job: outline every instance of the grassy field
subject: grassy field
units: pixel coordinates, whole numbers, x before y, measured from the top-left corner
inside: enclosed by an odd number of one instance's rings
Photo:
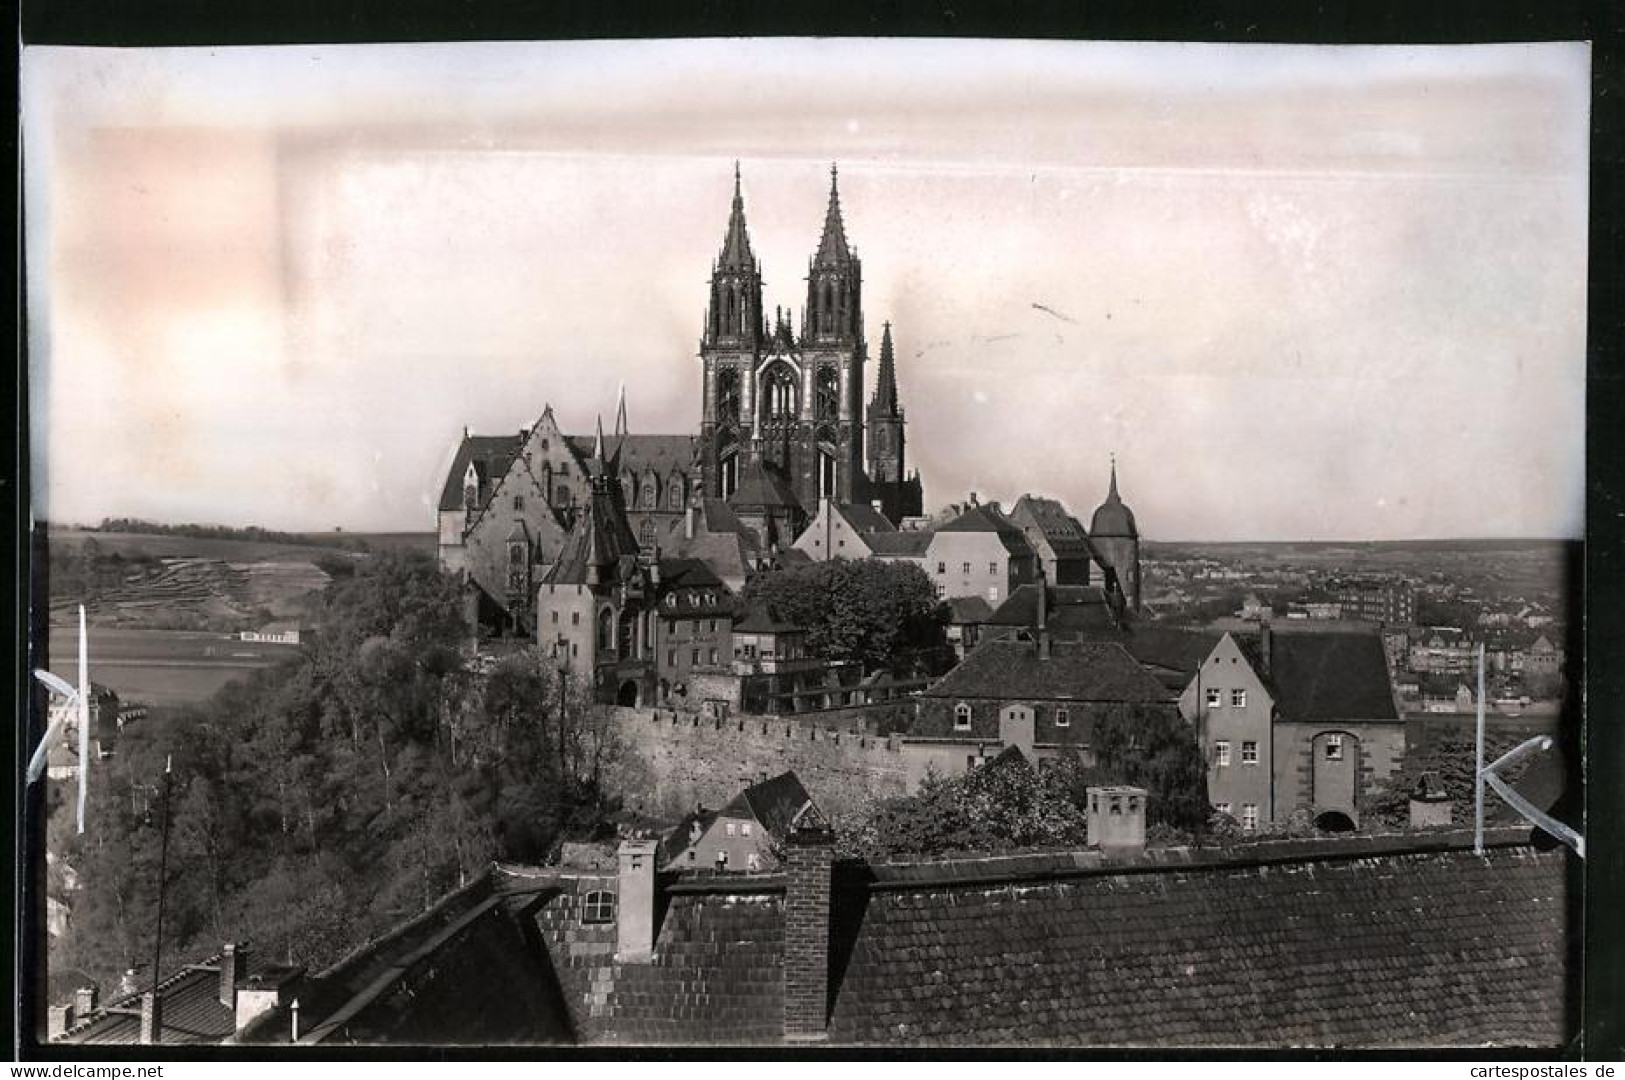
[[[232,562],[282,561],[308,561],[323,555],[351,556],[357,553],[335,547],[236,540],[197,539],[189,537],[140,533],[96,532],[81,530],[53,530],[49,534],[49,543],[72,548],[81,546],[88,540],[94,540],[105,554],[117,553],[123,556],[170,557],[193,557],[226,560]]]
[[[101,627],[90,627],[88,652],[91,679],[117,691],[122,699],[161,706],[202,702],[231,680],[295,655],[297,647],[242,642],[224,634]],[[49,633],[49,669],[72,682],[76,676],[78,640],[76,626],[53,625]]]

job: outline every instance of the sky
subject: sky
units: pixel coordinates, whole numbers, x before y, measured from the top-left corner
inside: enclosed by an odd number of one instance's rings
[[[177,49],[27,48],[22,73],[35,517],[72,523],[121,516],[295,529],[428,530],[452,446],[462,433],[517,433],[551,404],[564,427],[588,434],[624,383],[634,432],[694,433],[700,410],[699,332],[738,164],[767,306],[801,307],[834,161],[848,236],[862,257],[870,357],[892,322],[912,465],[922,471],[928,510],[967,497],[1058,496],[1087,524],[1116,454],[1121,491],[1148,539],[1229,540],[1577,537],[1582,533],[1589,52],[1584,44],[1394,47],[782,39],[767,40]]]

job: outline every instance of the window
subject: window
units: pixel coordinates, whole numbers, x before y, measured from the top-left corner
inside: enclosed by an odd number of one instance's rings
[[[587,893],[583,903],[581,921],[585,924],[603,924],[613,922],[615,913],[615,903],[616,897],[613,892],[600,890]]]
[[[954,716],[954,727],[958,730],[968,730],[971,726],[971,707],[965,703],[960,703],[955,705]]]
[[[736,825],[732,822],[727,822],[725,828],[726,836],[733,837],[736,835]]]
[[[1069,727],[1070,720],[1069,707],[1057,707],[1055,712],[1054,723],[1056,727],[1062,728]]]
[[[842,539],[837,542],[838,547],[844,548],[846,540]]]
[[[523,495],[516,495],[513,499],[513,509],[517,511],[524,510]]]
[[[760,859],[758,853],[753,852],[748,854],[747,861],[747,867],[750,872],[755,872],[760,870]]]
[[[946,573],[945,562],[939,561],[937,564],[937,574],[942,575]]]
[[[962,573],[968,576],[971,572],[971,563],[967,561],[962,564]]]
[[[718,851],[716,857],[716,866],[718,870],[725,869],[728,862],[728,855],[726,851]]]
[[[691,864],[696,863],[696,852],[691,848],[687,853],[687,861]]]
[[[573,626],[579,626],[580,620],[580,612],[573,612],[571,622]]]
[[[743,822],[740,826],[741,835],[749,838],[752,834],[752,824],[748,822]]]
[[[667,667],[675,667],[677,663],[677,653],[675,649],[669,649],[667,657]]]
[[[995,561],[989,563],[989,575],[998,576],[998,563]]]
[[[1227,816],[1231,815],[1231,803],[1227,802],[1216,803],[1214,808],[1216,813]]]
[[[1256,741],[1247,740],[1242,742],[1242,763],[1245,765],[1257,765],[1259,760],[1258,755],[1258,745]]]
[[[999,591],[996,586],[987,588],[989,603],[997,604]]]
[[[1244,829],[1249,830],[1253,830],[1257,827],[1258,821],[1258,808],[1256,804],[1248,803],[1243,806],[1241,823]]]
[[[980,763],[976,754],[967,755],[967,772],[975,769]]]
[[[1325,746],[1325,757],[1329,760],[1343,760],[1343,737],[1339,734],[1327,735]]]
[[[718,650],[712,647],[709,651],[709,658],[708,663],[712,665],[716,665],[718,661]]]
[[[1222,740],[1215,743],[1215,765],[1219,767],[1228,767],[1231,763],[1231,747],[1229,741]]]
[[[556,625],[559,621],[559,612],[555,610],[551,612],[551,622]]]
[[[694,666],[700,664],[701,651],[698,647],[692,650],[691,662]]]
[[[1209,688],[1206,692],[1206,705],[1210,708],[1219,708],[1222,704],[1221,690]]]
[[[946,589],[945,585],[938,583],[935,587],[936,596],[940,599],[945,597],[946,593]]]
[[[1246,708],[1246,689],[1233,689],[1231,692],[1231,706],[1234,708]]]

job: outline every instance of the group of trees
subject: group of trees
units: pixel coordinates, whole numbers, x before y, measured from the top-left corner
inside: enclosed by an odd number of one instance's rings
[[[776,616],[806,628],[808,651],[826,660],[859,662],[865,671],[889,670],[898,675],[941,671],[951,654],[946,642],[947,613],[925,571],[911,563],[839,559],[794,566],[755,577],[747,584],[743,598],[745,606],[764,605]]]
[[[54,960],[108,980],[151,963],[165,785],[171,830],[164,934],[166,955],[179,958],[215,951],[223,941],[247,938],[281,959],[317,967],[424,907],[496,858],[541,862],[564,836],[591,834],[605,811],[604,777],[616,750],[608,720],[578,689],[524,654],[479,672],[470,668],[458,589],[429,558],[415,555],[386,555],[328,588],[308,639],[295,658],[225,688],[206,705],[127,728],[116,756],[95,772],[87,834],[60,841],[80,875],[72,922]]]
[[[367,553],[369,546],[363,538],[345,535],[336,529],[332,534],[295,533],[266,529],[256,525],[237,527],[189,523],[173,524],[159,523],[137,518],[104,518],[95,531],[107,533],[130,533],[187,537],[192,539],[241,541],[337,548]]]
[[[1096,721],[1093,762],[1087,764],[1074,752],[1033,764],[1015,750],[1007,750],[987,765],[953,777],[929,774],[916,794],[883,801],[841,836],[847,852],[872,857],[1006,851],[1013,848],[1074,847],[1087,843],[1086,789],[1093,786],[1129,784],[1147,789],[1147,822],[1152,831],[1189,839],[1207,830],[1209,810],[1205,765],[1192,728],[1170,710],[1121,710]]]

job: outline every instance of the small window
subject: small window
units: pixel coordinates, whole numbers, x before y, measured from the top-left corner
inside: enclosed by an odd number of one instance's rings
[[[1222,740],[1215,743],[1215,764],[1219,767],[1228,767],[1231,763],[1231,746],[1229,741]]]
[[[988,601],[995,604],[998,602],[998,598],[999,590],[995,585],[994,587],[988,587]]]
[[[1063,706],[1056,709],[1054,720],[1055,726],[1059,728],[1069,727],[1070,721],[1070,717],[1069,708]]]
[[[956,730],[968,730],[971,726],[971,707],[965,703],[960,703],[955,706],[954,717],[954,726]]]
[[[667,667],[675,667],[677,663],[677,651],[674,649],[669,649],[667,657]]]
[[[1325,746],[1325,755],[1328,760],[1343,760],[1343,737],[1339,734],[1327,735]]]
[[[970,771],[976,768],[980,763],[976,754],[967,755],[967,771]]]
[[[524,507],[523,495],[515,495],[513,498],[513,509],[516,511],[522,511]]]
[[[937,569],[936,571],[938,575],[942,575],[946,573],[945,562],[939,561],[937,564]]]
[[[1109,813],[1112,815],[1122,815],[1122,802],[1121,797],[1113,795],[1110,800]]]
[[[840,539],[837,543],[837,547],[844,548],[845,544],[845,539]]]
[[[967,561],[962,564],[962,573],[967,576],[971,574],[971,563]]]
[[[1222,704],[1222,692],[1218,689],[1210,689],[1206,690],[1206,705],[1210,708],[1219,708]]]
[[[716,858],[716,866],[718,870],[725,869],[728,862],[728,853],[725,851],[718,851]]]
[[[936,596],[940,599],[945,597],[946,593],[946,588],[943,584],[939,583],[935,587]]]
[[[718,650],[712,647],[709,651],[709,664],[714,665],[718,664]]]
[[[1242,743],[1242,761],[1243,765],[1257,765],[1259,761],[1258,754],[1258,742],[1249,740]]]
[[[1233,689],[1231,692],[1231,706],[1234,708],[1245,708],[1247,701],[1245,689]]]
[[[571,622],[573,626],[579,626],[580,622],[580,612],[573,612]]]
[[[559,612],[555,610],[551,612],[551,622],[556,625],[559,621]]]
[[[752,824],[748,822],[745,822],[740,824],[740,831],[742,836],[749,837],[752,835]]]
[[[695,863],[697,858],[695,850],[691,848],[687,853],[687,861],[691,864]]]
[[[698,665],[701,661],[701,650],[697,648],[692,649],[691,664]]]
[[[600,890],[587,893],[583,903],[581,921],[585,924],[603,924],[613,922],[615,915],[615,907],[616,895],[612,892]]]
[[[997,561],[989,562],[989,574],[995,576],[999,573]]]
[[[1222,815],[1229,816],[1231,813],[1231,803],[1226,802],[1215,803],[1215,812]]]
[[[732,821],[725,824],[725,832],[727,837],[734,837],[736,834],[736,825]]]
[[[758,853],[753,852],[748,854],[747,859],[747,867],[750,872],[755,872],[760,870],[760,859]]]
[[[1258,808],[1256,804],[1249,803],[1243,806],[1241,825],[1248,831],[1256,829],[1258,822]]]

